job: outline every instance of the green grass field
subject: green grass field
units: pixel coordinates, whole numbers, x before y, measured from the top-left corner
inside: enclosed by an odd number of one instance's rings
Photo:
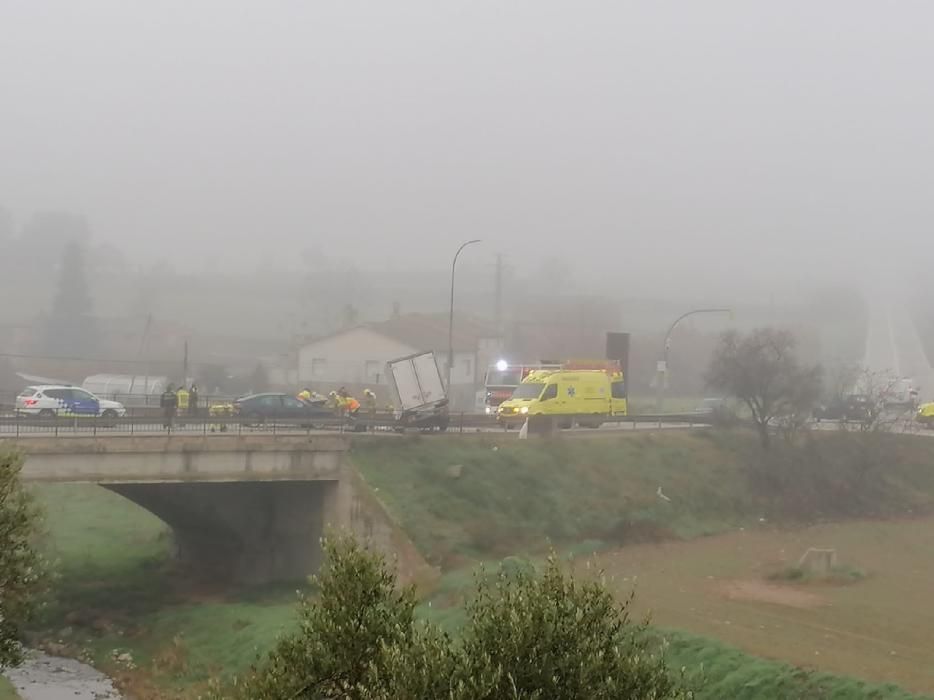
[[[35,487],[47,516],[46,552],[56,564],[57,576],[54,596],[43,613],[39,637],[47,641],[66,644],[71,650],[90,657],[99,668],[119,672],[112,660],[114,650],[131,651],[136,665],[145,671],[153,671],[168,688],[177,689],[201,682],[221,672],[238,672],[248,667],[262,650],[269,648],[279,633],[292,625],[296,594],[293,588],[224,592],[189,585],[173,571],[170,556],[170,532],[162,522],[127,500],[100,487],[76,484]]]
[[[460,604],[471,583],[471,571],[477,561],[496,561],[510,555],[538,557],[552,543],[565,553],[613,552],[620,545],[654,551],[659,538],[684,539],[754,527],[770,499],[752,494],[743,473],[751,443],[746,435],[671,431],[655,433],[595,434],[586,438],[549,441],[517,441],[514,436],[413,437],[356,440],[352,457],[375,492],[429,560],[442,565],[446,573],[420,614],[455,630],[464,618]],[[59,564],[55,599],[47,608],[37,635],[48,641],[65,644],[74,654],[88,654],[101,669],[119,672],[111,659],[114,650],[130,651],[138,668],[131,678],[155,682],[156,691],[138,692],[136,697],[184,697],[213,675],[241,672],[294,623],[295,594],[293,590],[225,591],[185,583],[173,570],[170,559],[171,539],[163,523],[106,489],[84,484],[35,487],[48,513],[47,551]],[[739,694],[701,695],[769,700],[797,697],[858,698],[893,697],[860,690],[846,678],[838,681],[845,694],[806,695],[779,694],[794,670],[692,638],[693,642],[674,646],[676,663],[694,666],[703,659],[709,683],[732,683],[744,678]],[[934,478],[928,465],[934,461],[934,441],[923,439],[910,443],[916,454],[886,475],[891,489],[878,496],[882,504],[921,507],[934,501]],[[742,647],[744,643],[711,626],[700,631]],[[834,670],[868,675],[843,664]],[[682,626],[666,617],[658,620],[667,626]],[[460,465],[458,478],[451,476],[453,465]],[[716,543],[720,538],[706,538],[698,543]],[[658,497],[659,486],[671,501]]]
[[[15,688],[4,678],[0,675],[0,700],[20,700],[20,696],[16,692]]]
[[[877,700],[929,700],[929,696],[920,696],[909,693],[892,684],[871,684],[853,678],[843,677],[760,658],[752,657],[734,648],[711,640],[678,632],[666,631],[664,636],[668,644],[667,655],[671,666],[691,669],[686,675],[694,687],[698,688],[697,700]]]

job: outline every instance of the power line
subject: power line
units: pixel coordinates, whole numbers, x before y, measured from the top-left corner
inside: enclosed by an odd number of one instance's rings
[[[130,364],[137,365],[146,364],[148,360],[135,359],[137,360],[125,359],[98,358],[59,356],[31,355],[31,354],[10,353],[0,353],[0,357],[14,359],[22,359],[73,362],[92,362],[122,364]],[[171,360],[163,360],[167,363],[174,362]]]

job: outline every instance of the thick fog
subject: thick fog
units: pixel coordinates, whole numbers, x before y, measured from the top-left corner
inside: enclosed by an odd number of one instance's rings
[[[917,268],[932,256],[934,157],[933,7],[929,2],[579,2],[529,1],[281,2],[73,0],[0,3],[0,201],[20,222],[36,210],[57,209],[86,214],[97,241],[114,243],[138,261],[166,259],[183,269],[252,270],[260,263],[294,269],[310,254],[353,259],[360,267],[445,267],[455,246],[464,238],[485,238],[484,260],[501,251],[519,269],[556,257],[582,278],[618,286],[621,274],[644,291],[796,286],[800,281]]]

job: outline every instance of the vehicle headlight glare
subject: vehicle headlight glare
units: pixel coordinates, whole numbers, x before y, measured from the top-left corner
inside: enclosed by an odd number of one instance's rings
[[[522,406],[520,409],[520,413],[525,414],[527,414],[529,410],[528,406]]]

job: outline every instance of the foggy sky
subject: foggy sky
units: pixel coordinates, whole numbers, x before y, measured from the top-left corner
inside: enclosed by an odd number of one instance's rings
[[[247,270],[262,262],[295,266],[303,249],[353,259],[363,266],[447,265],[454,247],[465,238],[484,237],[486,245],[469,253],[480,262],[501,251],[521,270],[549,256],[563,260],[580,277],[615,284],[621,275],[645,288],[739,288],[758,278],[771,289],[815,278],[926,265],[933,251],[934,47],[931,36],[934,7],[930,2],[623,2],[402,0],[398,2],[38,0],[0,0],[0,202],[21,220],[37,209],[67,209],[88,215],[97,240],[118,243],[136,260],[170,259],[183,268],[202,269],[209,261]]]

